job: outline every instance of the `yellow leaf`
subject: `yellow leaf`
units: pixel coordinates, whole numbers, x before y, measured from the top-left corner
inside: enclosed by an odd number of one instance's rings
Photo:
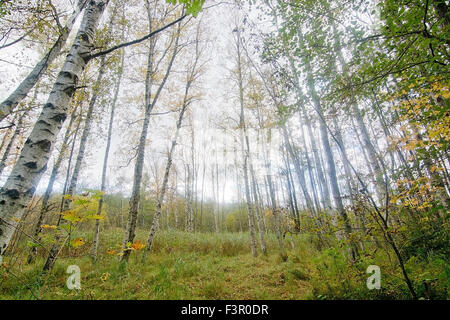
[[[130,247],[134,250],[140,250],[144,248],[145,247],[145,243],[144,245],[140,240],[132,244],[131,245]]]
[[[75,249],[76,248],[83,246],[85,243],[85,242],[82,238],[77,238],[72,241],[72,245]]]
[[[57,229],[57,226],[53,225],[49,225],[45,224],[40,227],[43,229]]]
[[[109,278],[110,274],[108,273],[103,273],[101,277],[101,281],[104,282]]]

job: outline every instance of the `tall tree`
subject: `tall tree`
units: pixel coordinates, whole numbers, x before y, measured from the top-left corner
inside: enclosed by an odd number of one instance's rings
[[[150,48],[147,61],[147,67],[145,83],[145,114],[141,132],[139,139],[139,143],[137,151],[137,155],[134,172],[132,195],[130,199],[130,205],[127,228],[124,237],[123,246],[124,252],[120,260],[127,261],[129,257],[130,251],[127,244],[134,242],[140,195],[141,184],[146,142],[152,109],[154,108],[171,72],[172,67],[179,50],[179,41],[181,29],[181,23],[180,21],[169,45],[165,50],[164,56],[172,49],[172,53],[170,58],[162,80],[152,98],[152,87],[154,83],[156,68],[155,48],[156,44],[156,38],[150,38]],[[151,33],[154,27],[154,17],[152,12],[152,8],[149,1],[146,1],[149,26],[149,32]],[[167,15],[167,10],[163,18]]]

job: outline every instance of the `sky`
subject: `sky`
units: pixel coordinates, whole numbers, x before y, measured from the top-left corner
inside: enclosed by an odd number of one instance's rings
[[[197,19],[203,20],[208,30],[205,40],[209,41],[207,55],[209,60],[202,81],[203,95],[201,100],[193,104],[191,109],[196,133],[198,160],[201,161],[204,154],[209,157],[214,144],[218,141],[230,140],[228,136],[224,136],[223,131],[215,127],[225,113],[229,112],[234,113],[233,102],[224,97],[230,91],[228,74],[232,64],[229,60],[229,49],[233,28],[229,23],[229,7],[226,2],[219,2],[218,6],[208,7]],[[143,83],[137,84],[127,78],[127,73],[134,74],[129,64],[135,62],[126,59],[125,74],[121,89],[114,126],[107,184],[109,192],[122,192],[127,196],[131,191],[134,161],[128,162],[131,154],[124,155],[133,145],[123,148],[123,143],[132,135],[138,135],[141,122],[128,126],[123,120],[128,117],[127,106],[136,109],[127,98],[129,94],[143,89]],[[12,76],[0,79],[0,99],[5,99],[28,73],[44,52],[33,45],[23,41],[13,46],[0,50],[0,72]],[[104,136],[107,130],[107,120],[109,116],[105,113],[101,122],[94,124],[79,186],[99,189],[104,153],[106,146]],[[168,137],[173,135],[177,113],[153,116],[148,136],[146,169],[151,176],[151,157],[157,156],[160,171],[165,165]],[[231,180],[223,186],[225,194],[222,199],[228,203],[236,198],[236,184]],[[184,146],[189,149],[190,139],[187,130],[182,130],[177,155],[179,157]],[[51,169],[51,165],[40,181],[37,193],[41,193],[45,190]],[[208,198],[212,198],[212,186],[207,169],[204,194]],[[223,154],[218,151],[218,162],[222,165],[233,162],[229,148],[227,160],[223,159]],[[61,173],[55,184],[55,190],[60,191],[65,181]],[[71,12],[70,6],[60,1],[54,1],[57,7]],[[79,16],[67,44],[72,41],[81,20]],[[168,108],[160,102],[153,112],[163,112]],[[126,49],[126,58],[135,53],[135,48]],[[46,94],[41,94],[38,99],[42,103],[46,100]],[[1,178],[4,182],[9,173],[6,169]],[[205,146],[202,136],[209,138]],[[52,163],[57,155],[54,151],[52,158]],[[102,20],[106,24],[106,14]],[[177,168],[181,169],[181,165],[176,163]],[[145,62],[140,67],[145,68]],[[110,106],[104,106],[108,111]],[[60,171],[65,173],[65,167]],[[37,110],[35,116],[39,115]],[[180,184],[182,190],[182,180]]]
[[[212,165],[217,161],[220,168],[220,200],[229,203],[238,200],[238,180],[242,184],[242,173],[231,170],[230,164],[234,164],[235,156],[239,165],[242,155],[239,149],[234,154],[232,146],[235,137],[239,140],[238,132],[235,128],[239,117],[238,91],[231,74],[235,65],[233,46],[236,14],[231,5],[223,1],[210,0],[205,4],[206,10],[197,17],[195,21],[201,20],[205,29],[203,40],[206,50],[205,59],[207,63],[200,84],[202,94],[201,99],[192,104],[189,111],[194,125],[196,148],[195,159],[201,164],[204,160],[208,164],[204,188],[204,196],[208,199],[213,199],[213,187],[211,179]],[[138,45],[126,49],[125,71],[118,102],[111,147],[107,183],[107,192],[122,192],[125,196],[131,193],[134,167],[133,154],[140,128],[143,110],[144,79],[143,74],[146,64],[146,45]],[[0,99],[4,99],[28,73],[30,69],[40,58],[44,52],[37,44],[21,42],[13,46],[0,50],[0,72],[9,76],[0,78]],[[98,103],[96,115],[102,119],[94,122],[81,176],[79,180],[79,189],[85,188],[96,189],[100,188],[103,159],[106,146],[105,137],[109,117],[108,113],[110,106],[107,99]],[[161,177],[166,161],[167,150],[173,134],[178,113],[174,112],[152,117],[147,142],[145,166],[144,171],[152,180],[156,172]],[[178,179],[178,191],[182,196],[184,192],[184,178],[182,158],[190,157],[191,140],[188,126],[188,118],[185,119],[175,158],[175,168]],[[176,61],[169,83],[153,113],[165,112],[170,109],[176,87],[181,85],[178,75],[182,75],[184,59],[189,59],[187,53]],[[281,163],[280,147],[281,141],[277,131],[273,131],[274,136],[270,147],[274,171]],[[258,21],[254,30],[246,26],[243,32],[247,36],[251,34],[257,35],[268,30],[268,24],[258,20],[256,11],[251,11],[248,18],[252,21]],[[261,151],[254,147],[252,156],[255,168],[261,178],[264,174],[263,163],[256,153]],[[54,152],[48,171],[42,177],[37,191],[39,195],[45,190],[56,153]],[[71,13],[73,8],[66,1],[55,0],[54,4],[61,10]],[[55,185],[55,190],[61,192],[67,163],[65,163]],[[128,40],[135,39],[137,30],[144,34],[141,22],[134,25],[134,31],[127,34]],[[358,162],[358,148],[350,145],[348,151]],[[78,18],[68,42],[70,45],[82,18]],[[298,137],[300,128],[296,119],[292,120],[294,133]],[[127,12],[136,20],[145,13],[141,12]],[[91,77],[95,78],[97,69],[93,67],[87,71]],[[48,93],[43,93],[38,98],[43,106]],[[199,190],[202,183],[202,168],[200,168],[198,179]],[[106,24],[109,18],[107,13],[102,17],[102,25]],[[56,64],[55,73],[60,67],[64,54]],[[4,182],[9,172],[5,170],[0,181]],[[227,147],[226,158],[222,150],[225,144]],[[250,139],[256,140],[256,135],[251,133]],[[246,117],[250,119],[250,113],[246,110]],[[225,167],[229,168],[225,178]],[[39,111],[35,111],[34,117],[38,116]],[[236,20],[242,22],[242,16]],[[250,145],[257,146],[255,141]],[[162,34],[162,42],[166,35]],[[154,170],[155,162],[158,170]]]

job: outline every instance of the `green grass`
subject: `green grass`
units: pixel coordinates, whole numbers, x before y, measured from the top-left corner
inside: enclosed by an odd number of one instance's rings
[[[0,268],[0,299],[198,299],[409,299],[409,294],[396,263],[381,249],[374,255],[368,255],[355,263],[348,261],[345,248],[337,246],[319,251],[306,235],[287,236],[284,242],[287,253],[287,260],[280,256],[275,236],[271,234],[266,235],[268,254],[251,257],[249,235],[245,233],[189,233],[174,231],[163,231],[158,233],[151,254],[144,255],[144,250],[132,252],[128,264],[120,263],[117,254],[107,254],[107,250],[120,247],[123,234],[121,229],[105,231],[102,236],[98,262],[93,263],[89,257],[91,249],[91,232],[78,232],[73,237],[83,237],[87,242],[82,248],[64,248],[50,276],[40,278],[45,252],[41,252],[34,265],[26,265],[27,247],[21,244],[17,253],[5,259],[8,269]],[[415,258],[407,260],[406,265],[416,288],[422,298],[448,299],[449,268],[446,257],[430,256],[426,262]],[[366,267],[371,264],[379,265],[382,271],[382,290],[369,291],[366,287]],[[66,288],[66,281],[69,276],[66,272],[68,265],[78,265],[81,270],[81,291],[71,291]],[[144,241],[147,233],[139,229],[136,239]]]
[[[295,273],[299,267],[292,261],[282,262],[276,246],[276,238],[272,235],[266,236],[269,254],[252,257],[250,253],[248,234],[230,233],[215,234],[211,233],[201,233],[191,234],[183,232],[170,231],[160,232],[155,240],[152,253],[144,256],[144,251],[133,251],[128,264],[120,263],[117,255],[107,255],[106,250],[119,246],[123,235],[121,229],[101,235],[101,251],[98,261],[94,264],[88,256],[91,248],[88,244],[78,249],[64,249],[48,279],[40,279],[39,275],[44,261],[41,257],[31,266],[25,265],[26,249],[21,260],[11,270],[20,280],[10,274],[6,274],[0,289],[0,299],[35,299],[37,295],[41,299],[304,299],[310,292],[310,284]],[[66,281],[69,276],[66,272],[68,265],[78,265],[81,270],[81,291],[71,291],[66,288]],[[88,234],[78,233],[76,237],[85,237],[87,243],[91,242]],[[136,239],[145,240],[145,232],[139,231]],[[299,237],[296,241],[301,246],[302,241]]]

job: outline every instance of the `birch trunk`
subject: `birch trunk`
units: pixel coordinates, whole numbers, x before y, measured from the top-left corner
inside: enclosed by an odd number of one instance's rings
[[[380,205],[383,204],[386,197],[384,176],[384,172],[382,168],[385,164],[380,162],[383,160],[378,156],[374,145],[372,144],[369,133],[366,126],[364,122],[363,116],[355,100],[352,98],[351,106],[353,113],[360,131],[362,135],[362,139],[364,147],[367,150],[369,158],[369,164],[372,168],[375,175],[375,184]],[[348,68],[341,49],[341,44],[340,37],[337,31],[334,21],[330,19],[335,39],[335,49],[337,54],[337,58],[341,66],[344,77],[348,77]]]
[[[310,58],[306,57],[304,60],[304,65],[307,76],[307,85],[310,96],[311,96],[314,107],[319,116],[319,127],[321,138],[329,173],[330,184],[334,202],[337,210],[343,221],[346,237],[350,237],[352,231],[351,224],[343,205],[340,191],[337,178],[335,163],[328,136],[328,127],[325,120],[320,99],[315,88],[315,81],[313,76]],[[352,243],[351,250],[352,259],[355,259],[358,254],[358,250],[356,245]],[[301,30],[298,30],[298,34],[300,43],[303,43],[303,36]]]
[[[314,207],[312,201],[312,200],[307,189],[306,182],[304,176],[304,170],[301,168],[299,163],[296,158],[297,158],[296,154],[294,151],[290,141],[288,132],[285,124],[283,124],[281,129],[282,129],[283,136],[285,141],[286,148],[289,154],[293,160],[295,169],[299,183],[302,189],[303,194],[306,202],[306,205],[309,211],[313,214],[315,214]]]
[[[48,67],[59,55],[66,42],[71,31],[79,15],[89,1],[87,0],[79,0],[74,11],[61,32],[57,40],[46,54],[42,60],[38,62],[30,73],[9,96],[9,97],[0,104],[0,121],[2,120],[12,113],[19,103],[24,99],[46,71]]]
[[[22,127],[22,123],[24,118],[27,112],[23,112],[19,117],[16,124],[16,127],[13,134],[10,139],[5,149],[1,160],[0,161],[0,175],[1,175],[6,166],[7,161],[8,157],[17,137],[19,136],[20,132],[23,128]]]
[[[64,209],[65,200],[65,196],[69,184],[70,174],[72,166],[73,155],[74,153],[76,141],[78,134],[79,129],[82,121],[81,113],[80,111],[79,121],[75,130],[74,137],[72,143],[66,174],[66,176],[61,199],[59,211],[59,215],[57,221],[56,226],[60,225],[62,218],[62,213]],[[51,269],[53,265],[56,260],[57,255],[59,251],[58,241],[60,240],[60,235],[55,236],[55,244],[51,248],[45,264],[43,268],[43,273],[45,273]]]
[[[306,161],[307,165],[308,174],[310,182],[310,185],[313,197],[316,210],[316,212],[320,212],[321,208],[318,195],[317,184],[314,172],[313,171],[312,161],[311,160],[308,147],[307,146],[304,131],[304,127],[302,124],[301,141],[301,142],[303,146]],[[319,165],[321,175],[323,176],[323,173],[320,166]],[[311,140],[315,138],[310,136]],[[292,176],[292,174],[290,170],[289,173]],[[291,178],[292,182],[293,180],[291,176]],[[294,190],[294,194],[295,196],[295,192]]]
[[[330,195],[327,182],[325,178],[324,172],[322,169],[321,163],[315,137],[312,130],[311,121],[310,117],[307,115],[306,108],[303,103],[299,103],[300,110],[301,110],[304,122],[307,128],[308,133],[310,140],[313,153],[314,160],[317,166],[315,166],[319,183],[319,189],[323,203],[325,208],[329,210],[331,209],[331,202]],[[303,99],[303,90],[301,89],[300,82],[297,70],[292,56],[289,53],[288,55],[291,71],[294,77],[294,83],[297,95],[297,100],[302,101]],[[318,211],[321,207],[317,207]]]
[[[282,240],[282,234],[281,230],[280,217],[278,213],[278,209],[273,185],[271,169],[270,152],[270,148],[266,150],[265,145],[266,139],[263,138],[261,143],[263,154],[263,158],[266,170],[266,181],[265,185],[267,193],[270,195],[268,201],[270,204],[274,218],[275,233],[277,238],[278,245],[282,256],[285,256],[285,252]],[[270,129],[269,127],[267,141],[270,146],[271,138],[272,138]]]
[[[157,202],[156,209],[151,229],[148,236],[146,250],[150,253],[153,243],[154,237],[159,226],[159,221],[161,213],[162,204],[163,204],[168,182],[170,171],[172,164],[172,159],[176,146],[184,115],[189,103],[188,99],[189,89],[191,85],[191,80],[189,80],[187,84],[184,98],[183,107],[181,111],[178,119],[177,124],[175,135],[172,141],[171,147],[169,153],[162,185],[160,194]]]
[[[261,217],[261,209],[258,198],[256,187],[256,180],[255,175],[252,164],[250,161],[250,170],[252,185],[252,189],[253,193],[255,210],[256,220],[258,227],[260,244],[263,254],[267,254],[267,250],[266,245],[264,238],[264,228]],[[248,151],[249,150],[249,146],[247,146]],[[247,139],[247,143],[248,145],[248,141]]]
[[[214,222],[216,234],[220,232],[219,225],[217,208],[216,204],[217,202],[218,196],[216,196],[216,191],[215,184],[216,186],[215,167],[217,167],[213,165],[211,169],[212,174],[213,192],[213,208]]]
[[[353,115],[355,119],[361,133],[362,143],[368,154],[369,159],[369,163],[372,168],[375,178],[376,183],[375,183],[378,197],[380,205],[381,203],[382,205],[386,196],[385,191],[385,182],[383,177],[384,173],[378,161],[380,161],[374,146],[371,141],[367,128],[365,125],[361,112],[358,107],[354,102],[352,105]]]
[[[297,201],[295,186],[293,177],[292,175],[290,162],[288,157],[286,156],[285,155],[287,166],[287,172],[286,176],[288,184],[288,189],[291,194],[292,201],[293,215],[295,218],[295,225],[297,230],[299,230],[300,226],[300,218],[298,206]]]
[[[73,123],[76,117],[76,113],[74,109],[71,116],[70,121],[66,130],[59,155],[53,167],[46,190],[42,199],[41,209],[39,214],[38,219],[34,227],[33,235],[34,239],[40,240],[39,236],[42,230],[42,225],[45,215],[49,211],[49,207],[48,203],[53,189],[54,183],[56,179],[59,172],[60,167],[65,156],[69,143],[70,136],[73,134],[72,129]],[[37,247],[32,247],[26,262],[31,265],[35,260],[37,252]]]
[[[98,23],[108,1],[92,0],[86,10],[79,30],[73,45],[59,74],[47,101],[34,127],[21,152],[20,157],[7,181],[0,191],[0,257],[3,255],[10,241],[16,226],[15,220],[20,220],[26,207],[33,195],[41,177],[47,168],[47,164],[59,132],[67,116],[68,109],[81,74],[87,62],[85,58],[93,51],[93,40]]]
[[[156,40],[151,38],[150,50],[148,55],[147,70],[145,84],[146,85],[145,100],[146,105],[144,122],[142,128],[140,136],[134,173],[133,186],[130,202],[128,221],[123,243],[123,254],[120,261],[128,261],[130,251],[127,247],[127,244],[134,242],[140,196],[141,184],[144,160],[146,142],[151,114],[151,113],[168,78],[171,71],[174,60],[179,50],[178,45],[181,28],[181,22],[178,22],[178,29],[175,36],[175,42],[173,52],[171,57],[163,79],[157,90],[153,100],[151,100],[151,87],[153,82],[154,70],[154,59]],[[152,19],[150,11],[150,8],[148,8],[149,25],[150,33],[152,29]],[[167,51],[170,49],[171,45],[168,46]]]
[[[252,255],[256,258],[257,254],[256,235],[254,209],[251,200],[248,172],[249,151],[248,148],[248,138],[246,130],[245,118],[244,111],[244,91],[242,69],[241,44],[240,31],[238,26],[237,29],[237,37],[236,41],[237,51],[237,61],[238,83],[239,91],[240,113],[239,129],[240,131],[240,140],[243,164],[243,170],[245,191],[248,213]]]
[[[7,142],[14,130],[12,130],[13,126],[11,126],[7,129],[6,133],[4,133],[1,144],[0,145],[0,152],[2,152],[4,148],[7,143]],[[16,113],[12,120],[12,124],[13,124],[17,121],[18,117],[18,114]]]
[[[93,115],[100,92],[99,91],[102,86],[103,79],[107,66],[106,57],[105,55],[101,57],[99,71],[95,82],[92,96],[90,100],[88,110],[87,109],[85,124],[80,141],[79,149],[74,168],[68,189],[65,195],[72,196],[75,192],[78,184],[78,180],[83,162],[87,144],[91,129],[93,119]],[[57,258],[57,254],[60,250],[58,243],[57,241],[52,247],[46,263],[44,267],[44,271],[51,270]],[[63,201],[63,211],[69,211],[72,200],[68,198]],[[117,7],[115,7],[112,13],[109,25],[109,30],[111,30],[113,25],[113,20]]]
[[[187,109],[191,102],[189,95],[190,88],[196,77],[197,70],[197,66],[199,59],[199,40],[198,38],[199,34],[197,29],[196,50],[196,57],[186,83],[186,86],[183,101],[183,106],[180,112],[176,127],[176,131],[174,136],[168,156],[163,182],[160,194],[157,202],[155,214],[153,221],[152,227],[151,227],[147,241],[147,251],[150,252],[152,247],[154,237],[158,228],[159,224],[159,220],[161,213],[162,203],[163,203],[167,187],[170,171],[172,164],[172,158],[176,147],[184,116]],[[193,148],[193,142],[192,145]]]
[[[112,132],[114,120],[116,106],[121,83],[123,72],[125,54],[122,50],[121,55],[121,62],[119,68],[118,76],[111,108],[109,123],[107,138],[106,148],[105,152],[102,172],[101,191],[104,192],[106,187],[106,179],[108,164],[109,153],[111,144]],[[93,244],[92,255],[92,259],[95,261],[97,258],[99,240],[100,226],[100,220],[97,219],[95,225],[94,237]],[[102,194],[99,202],[97,211],[97,215],[101,215],[104,200],[104,196]],[[122,36],[123,39],[123,33]]]

